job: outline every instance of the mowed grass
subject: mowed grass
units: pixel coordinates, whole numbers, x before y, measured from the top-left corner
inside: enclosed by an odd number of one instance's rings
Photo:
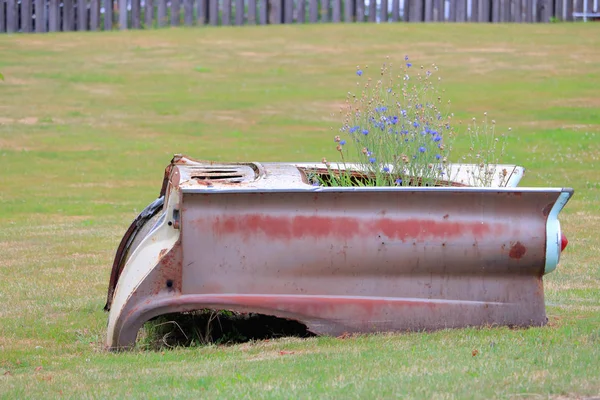
[[[593,23],[542,25],[332,25],[175,29],[153,31],[0,36],[0,130],[0,397],[7,398],[391,398],[573,398],[600,395],[600,270],[598,266],[600,223],[600,29]],[[516,330],[504,328],[449,330],[430,333],[381,334],[342,338],[282,339],[228,346],[215,346],[153,351],[142,348],[126,353],[114,354],[103,351],[107,315],[103,310],[113,253],[131,220],[159,193],[163,171],[174,153],[220,161],[315,161],[336,156],[332,138],[341,120],[336,114],[356,82],[355,66],[378,68],[387,55],[398,64],[407,53],[415,67],[437,63],[457,121],[488,113],[502,131],[512,128],[506,161],[527,167],[521,186],[573,187],[577,193],[559,217],[570,243],[556,271],[544,277],[549,326]]]

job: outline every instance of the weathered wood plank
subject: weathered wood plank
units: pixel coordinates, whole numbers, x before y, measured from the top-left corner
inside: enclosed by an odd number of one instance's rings
[[[519,23],[521,23],[523,18],[522,17],[522,4],[521,0],[513,0],[513,14],[514,22]]]
[[[139,0],[130,0],[131,2],[131,28],[134,29],[140,29],[141,27],[141,1]]]
[[[341,0],[332,0],[332,22],[337,23],[341,21]]]
[[[289,24],[293,22],[293,0],[284,0],[283,3],[283,22],[287,24]]]
[[[108,31],[113,29],[113,0],[101,0],[103,1],[104,11],[104,30]],[[54,0],[50,0],[51,3]]]
[[[565,9],[565,20],[568,21],[573,21],[573,9],[574,3],[573,5],[573,0],[566,0]]]
[[[319,15],[318,7],[319,5],[317,0],[309,0],[308,15],[308,19],[309,23],[316,23],[318,20],[318,13]]]
[[[487,23],[491,20],[490,11],[490,4],[489,0],[481,0],[479,6],[479,16],[478,21],[483,23]]]
[[[73,0],[63,0],[63,31],[72,31],[74,28],[74,5]]]
[[[274,24],[281,24],[283,16],[282,10],[283,6],[283,0],[270,0],[269,2],[270,6],[269,13],[269,23]]]
[[[170,17],[171,26],[179,26],[181,21],[181,0],[171,0],[171,19]]]
[[[446,20],[445,12],[446,8],[446,5],[444,0],[434,0],[433,3],[434,5],[433,20],[439,22],[445,22]]]
[[[257,12],[256,14],[257,9],[257,5],[256,0],[248,0],[247,22],[247,24],[254,25],[256,25],[257,21]]]
[[[424,17],[423,12],[423,4],[421,0],[411,0],[409,6],[409,18],[410,22],[422,22]]]
[[[76,17],[77,25],[76,27],[77,31],[87,31],[88,29],[87,22],[88,18],[87,11],[87,0],[77,0],[77,13]]]
[[[34,5],[35,3],[35,32],[40,33],[46,32],[46,19],[45,4],[45,0],[35,0]],[[3,2],[4,1],[0,0],[0,7],[2,10],[0,13],[1,14],[3,10]],[[0,20],[3,18],[0,16]],[[0,27],[0,33],[2,30]],[[2,23],[0,21],[0,26]]]
[[[466,22],[467,20],[467,0],[456,0],[456,21],[460,23]]]
[[[231,13],[232,9],[231,4],[231,0],[223,0],[222,3],[222,19],[221,23],[224,27],[225,26],[231,25]]]
[[[451,22],[456,22],[456,16],[457,0],[450,0],[449,5],[448,21]]]
[[[235,24],[239,26],[243,25],[244,23],[245,12],[244,5],[244,0],[235,0]]]
[[[157,23],[158,27],[163,27],[167,25],[168,24],[167,7],[167,0],[158,0],[157,9]]]
[[[21,24],[21,32],[27,33],[31,32],[31,27],[32,7],[31,0],[21,0],[20,18]]]
[[[6,32],[5,13],[5,0],[0,0],[0,33],[2,33]]]
[[[194,14],[193,0],[184,0],[184,24],[187,26],[193,26]]]
[[[377,17],[376,16],[376,4],[374,0],[373,0],[369,2],[368,11],[368,22],[376,22]]]
[[[471,5],[471,12],[470,16],[469,21],[473,22],[477,22],[479,19],[479,4],[480,0],[472,0]]]
[[[197,0],[196,3],[196,17],[197,25],[201,26],[207,24],[208,8],[207,10],[208,5],[208,1],[206,0]]]
[[[306,21],[306,0],[299,0],[297,4],[297,8],[296,21],[298,23],[305,23]]]
[[[344,5],[344,21],[347,23],[354,22],[354,0],[345,0]]]
[[[434,0],[425,0],[424,13],[424,14],[423,18],[425,22],[430,22],[434,21],[434,12],[435,14]]]
[[[400,0],[392,0],[391,20],[392,22],[396,22],[400,21]]]
[[[119,12],[118,19],[119,29],[122,30],[126,30],[128,27],[128,19],[127,0],[118,0],[118,8]]]
[[[330,22],[330,0],[321,0],[321,22]]]
[[[492,17],[491,21],[494,23],[498,23],[500,20],[500,0],[492,0],[491,11]]]
[[[269,14],[268,5],[268,0],[260,0],[259,15],[259,24],[264,25],[268,24],[268,12]]]
[[[380,14],[379,19],[380,17],[380,23],[387,23],[389,19],[388,10],[388,0],[380,0]]]
[[[365,1],[363,0],[356,0],[356,22],[364,22],[365,20]]]
[[[532,0],[524,0],[524,22],[530,23],[533,22],[533,14],[532,12],[533,4]]]
[[[505,1],[504,8],[505,6],[504,15],[504,21],[507,22],[514,22],[513,2],[513,0],[503,0]],[[552,1],[554,0],[549,0]]]
[[[551,18],[554,14],[554,10],[553,3],[555,3],[551,0],[539,0],[539,11],[538,13],[539,17],[539,22],[545,23],[549,23]],[[591,6],[589,10],[590,12],[591,10]]]
[[[96,31],[99,29],[100,21],[100,4],[99,0],[90,0],[89,26],[89,30],[92,31]]]
[[[556,18],[561,21],[564,21],[565,17],[564,16],[564,1],[562,0],[556,0],[555,5],[555,11],[554,13]]]
[[[155,0],[145,0],[144,9],[144,26],[146,29],[150,29],[154,27],[154,10]]]
[[[15,0],[7,0],[6,5],[6,29],[7,33],[14,33],[17,31],[18,27],[17,1]]]

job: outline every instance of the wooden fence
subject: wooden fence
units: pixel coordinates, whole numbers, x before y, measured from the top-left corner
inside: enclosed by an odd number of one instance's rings
[[[527,23],[560,20],[570,21],[578,17],[599,17],[599,0],[0,0],[0,33],[74,31],[153,28],[166,26],[272,24],[343,22],[472,22],[494,23],[507,22]]]

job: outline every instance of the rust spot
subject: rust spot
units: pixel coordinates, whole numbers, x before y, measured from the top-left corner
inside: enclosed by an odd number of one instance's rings
[[[527,250],[525,246],[519,242],[516,242],[511,248],[510,253],[509,251],[509,256],[514,259],[520,259],[525,254]]]
[[[403,240],[422,240],[426,238],[448,238],[466,235],[482,236],[492,233],[489,224],[445,221],[441,222],[427,219],[402,219],[382,218],[372,221],[366,221],[359,218],[339,217],[301,216],[290,217],[286,216],[273,216],[261,214],[249,214],[241,216],[220,216],[213,221],[201,219],[196,222],[200,224],[212,223],[212,230],[218,235],[240,235],[246,239],[262,234],[271,239],[286,240],[302,237],[312,237],[319,238],[331,236],[347,239],[356,236],[369,237],[383,234],[390,239]]]
[[[159,257],[159,259],[163,257],[168,250],[169,249],[164,248],[166,249],[161,249],[159,253],[158,259]]]
[[[553,207],[554,203],[549,203],[551,204],[546,205],[542,211],[543,215],[544,216],[548,216]]]
[[[445,214],[443,217],[443,219],[448,219],[449,218],[449,214]]]

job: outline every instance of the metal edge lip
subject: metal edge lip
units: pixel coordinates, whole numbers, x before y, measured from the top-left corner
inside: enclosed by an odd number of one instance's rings
[[[544,192],[559,193],[563,192],[568,193],[574,190],[570,188],[550,187],[408,187],[343,187],[315,187],[308,185],[304,187],[295,186],[289,187],[228,187],[225,185],[212,185],[214,186],[197,187],[183,186],[181,189],[182,193],[188,194],[197,193],[206,194],[229,193],[301,193],[306,192],[310,193],[331,192],[407,192],[476,192],[485,193],[492,192],[515,193],[535,193]]]
[[[561,248],[561,229],[560,222],[558,219],[558,215],[573,195],[575,190],[566,187],[561,193],[547,217],[546,228],[546,261],[544,270],[544,274],[550,273],[556,269],[560,258]]]

